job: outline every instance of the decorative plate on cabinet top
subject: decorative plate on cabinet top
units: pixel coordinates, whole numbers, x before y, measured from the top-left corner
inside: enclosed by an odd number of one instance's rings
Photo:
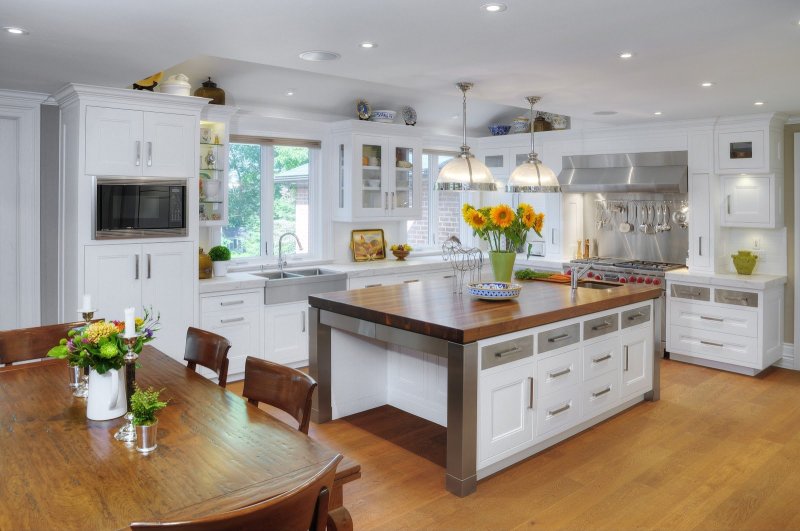
[[[468,288],[469,294],[484,300],[506,300],[518,297],[520,295],[522,287],[518,284],[503,282],[487,282],[485,283],[469,283]]]
[[[413,108],[409,106],[402,107],[402,116],[404,121],[406,125],[414,126],[417,121],[417,113]]]
[[[369,103],[365,100],[357,100],[357,112],[359,120],[369,120],[371,113],[371,107]]]

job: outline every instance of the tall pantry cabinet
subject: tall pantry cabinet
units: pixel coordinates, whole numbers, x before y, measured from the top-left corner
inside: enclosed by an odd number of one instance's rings
[[[124,307],[134,306],[139,317],[146,306],[161,314],[161,326],[153,345],[176,359],[182,359],[187,327],[197,322],[198,260],[198,191],[200,111],[207,105],[207,99],[74,84],[70,84],[54,95],[61,112],[60,138],[61,154],[59,209],[60,224],[59,245],[59,280],[58,315],[60,322],[80,319],[78,312],[84,292],[91,295],[97,318],[122,320]],[[151,179],[185,179],[187,236],[94,240],[95,220],[96,182],[98,178]]]

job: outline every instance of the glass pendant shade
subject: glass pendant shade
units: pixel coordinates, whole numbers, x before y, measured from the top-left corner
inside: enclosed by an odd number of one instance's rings
[[[534,129],[532,126],[530,130],[531,150],[528,156],[528,160],[518,166],[512,173],[506,186],[506,191],[514,193],[559,193],[561,189],[554,171],[539,160],[538,155],[534,150]],[[530,105],[530,121],[533,125],[533,105],[539,101],[539,96],[530,96],[526,98]]]

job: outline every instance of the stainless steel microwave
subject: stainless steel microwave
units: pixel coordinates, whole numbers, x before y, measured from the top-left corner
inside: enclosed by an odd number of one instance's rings
[[[96,180],[95,203],[95,239],[114,239],[187,236],[186,187],[186,180],[111,179],[105,178]]]

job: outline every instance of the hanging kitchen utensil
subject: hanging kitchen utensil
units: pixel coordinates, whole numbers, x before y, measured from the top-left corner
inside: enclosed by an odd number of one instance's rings
[[[662,231],[666,232],[671,230],[671,225],[669,224],[670,218],[670,213],[669,204],[665,202],[663,206],[664,210],[664,223],[662,227]]]
[[[655,207],[652,205],[647,205],[647,223],[645,224],[645,228],[644,232],[647,234],[655,234],[655,229],[653,223],[655,216]]]
[[[633,229],[633,225],[629,221],[630,204],[628,203],[625,208],[625,221],[619,225],[619,231],[622,233],[628,233]]]
[[[641,217],[641,222],[639,225],[639,229],[641,233],[646,233],[647,229],[647,209],[645,205],[638,205],[638,214],[637,218]]]

